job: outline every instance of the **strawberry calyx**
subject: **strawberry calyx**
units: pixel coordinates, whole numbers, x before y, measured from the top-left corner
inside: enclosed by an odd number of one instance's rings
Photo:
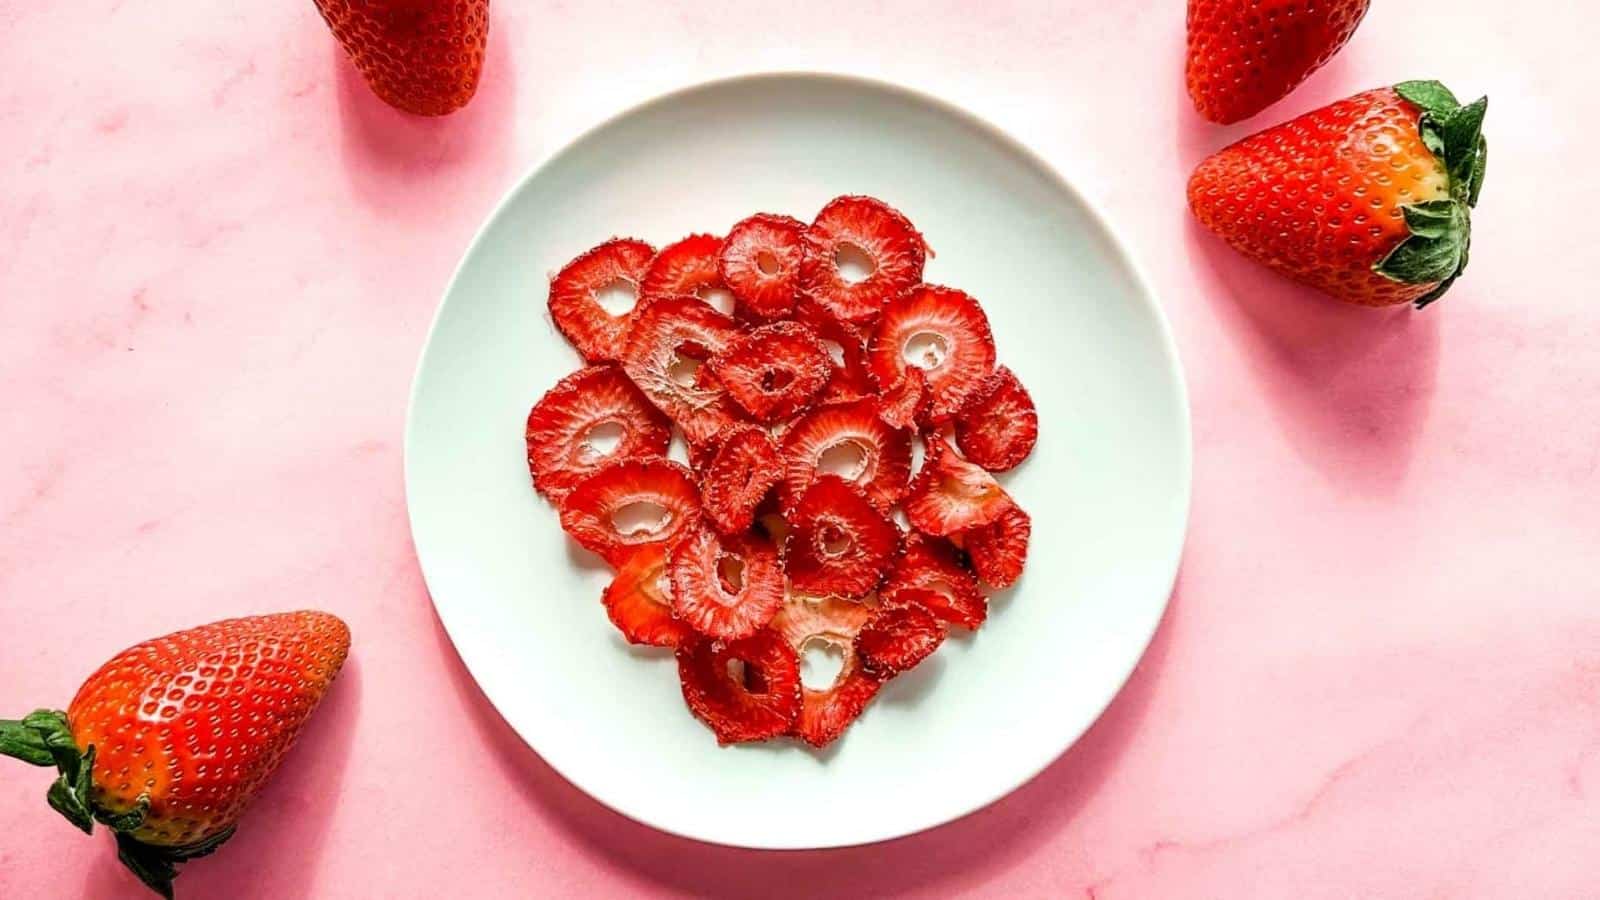
[[[1475,206],[1482,186],[1487,160],[1487,145],[1481,131],[1487,108],[1486,96],[1463,106],[1440,81],[1409,81],[1394,85],[1395,92],[1421,110],[1417,128],[1423,143],[1444,166],[1449,185],[1449,197],[1402,206],[1401,210],[1411,235],[1373,266],[1374,273],[1407,284],[1437,284],[1436,288],[1414,302],[1420,310],[1441,297],[1467,267],[1471,227],[1470,210]]]
[[[185,861],[211,853],[235,832],[232,826],[197,842],[179,847],[156,846],[135,839],[131,833],[142,825],[149,811],[149,797],[142,796],[132,810],[116,814],[92,804],[92,774],[95,756],[94,745],[80,752],[63,711],[39,709],[19,720],[0,720],[0,753],[40,767],[55,766],[60,774],[47,791],[47,803],[85,834],[92,834],[95,820],[101,822],[116,833],[119,860],[155,892],[169,900],[173,897],[172,881],[178,875],[177,865]]]

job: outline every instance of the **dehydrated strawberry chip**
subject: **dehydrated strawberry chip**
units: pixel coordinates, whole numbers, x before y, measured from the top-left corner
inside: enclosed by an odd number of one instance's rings
[[[976,300],[965,292],[933,285],[920,285],[889,302],[875,328],[869,345],[868,360],[871,372],[880,385],[890,386],[898,384],[908,366],[923,368],[931,395],[930,422],[942,422],[960,410],[970,396],[982,387],[995,367],[996,351],[987,318]]]
[[[889,300],[921,281],[927,250],[921,235],[902,214],[878,200],[860,196],[842,196],[825,205],[805,232],[805,251],[801,267],[802,293],[843,322],[870,323],[878,317]]]
[[[942,437],[931,436],[926,439],[926,458],[904,501],[903,508],[912,526],[927,535],[944,536],[992,522],[1015,503],[988,471],[961,458]]]
[[[684,534],[668,550],[668,566],[673,589],[673,614],[703,635],[720,639],[735,639],[748,636],[770,622],[785,598],[784,572],[776,548],[761,537],[753,535],[722,537],[710,528],[698,527]]]
[[[710,372],[739,406],[757,421],[769,423],[789,418],[807,408],[831,376],[832,364],[827,351],[814,332],[803,324],[784,321],[758,327],[735,339],[709,362]]]
[[[1031,453],[1038,437],[1038,417],[1032,399],[1018,378],[1009,368],[1001,366],[968,399],[953,421],[956,444],[967,459],[992,472],[1009,470],[1019,464]]]
[[[844,325],[810,301],[802,300],[796,306],[796,320],[808,326],[817,334],[829,356],[831,367],[829,377],[817,399],[818,405],[852,401],[877,395],[877,390],[867,365],[865,337],[853,326]]]
[[[784,461],[784,480],[780,488],[785,507],[792,506],[816,477],[823,472],[837,475],[860,486],[879,508],[887,510],[905,494],[908,486],[912,458],[910,432],[892,427],[882,419],[876,400],[864,399],[843,404],[815,408],[794,422],[784,434],[781,444]]]
[[[834,598],[815,599],[791,594],[770,626],[785,639],[801,659],[802,685],[802,703],[793,733],[813,746],[822,747],[832,743],[860,714],[879,688],[880,681],[866,673],[855,652],[853,639],[873,614],[873,609],[859,602]],[[841,654],[841,667],[830,684],[814,687],[806,685],[806,651],[819,645]]]
[[[606,310],[598,296],[603,292],[615,287],[637,297],[639,282],[655,251],[649,244],[635,239],[615,238],[585,252],[567,264],[552,278],[548,298],[548,308],[555,325],[588,362],[614,361],[620,359],[631,311],[614,314]]]
[[[629,642],[636,644],[675,647],[696,636],[693,628],[672,616],[672,588],[667,572],[666,548],[658,544],[642,547],[631,554],[603,593],[602,600],[610,619]]]
[[[757,214],[739,222],[731,229],[722,247],[718,265],[723,282],[730,288],[741,309],[758,318],[771,319],[791,315],[798,295],[805,224],[788,216]]]
[[[979,577],[992,588],[999,589],[1012,585],[1021,575],[1025,564],[1031,532],[1031,517],[1020,507],[1013,504],[991,523],[963,532],[961,536],[966,550]]]
[[[664,247],[656,253],[640,280],[639,295],[642,301],[668,297],[696,297],[722,313],[731,314],[733,307],[733,294],[720,275],[719,260],[724,243],[722,238],[704,234],[695,234]]]
[[[806,593],[858,598],[876,587],[899,542],[899,529],[884,516],[860,488],[832,474],[822,474],[812,482],[789,515],[790,529],[785,546],[785,565],[794,590]]]
[[[880,608],[855,637],[855,650],[865,671],[874,677],[887,679],[913,668],[934,652],[945,638],[946,629],[922,604],[921,591],[907,591],[903,603],[889,604]]]
[[[704,514],[717,530],[726,535],[742,534],[751,528],[758,506],[783,476],[782,458],[777,445],[765,431],[755,426],[733,426],[722,434],[708,461],[702,468],[700,487]]]
[[[699,494],[689,471],[677,463],[660,458],[644,460],[622,460],[607,464],[580,482],[560,501],[560,518],[563,529],[581,545],[602,557],[614,568],[620,568],[634,552],[646,546],[670,543],[699,519]]]
[[[902,601],[905,595],[923,596],[923,606],[942,622],[976,630],[987,618],[987,603],[972,572],[961,563],[955,548],[945,541],[913,532],[905,537],[901,551],[880,591],[880,596],[890,602]]]
[[[711,728],[721,744],[766,740],[789,732],[797,719],[801,705],[799,659],[792,647],[779,634],[764,628],[748,638],[727,642],[699,639],[679,647],[676,656],[683,695],[692,713]]]
[[[586,368],[567,376],[541,398],[528,415],[525,431],[527,458],[536,489],[557,500],[582,479],[610,461],[665,455],[670,441],[671,424],[638,390],[622,371],[611,364]]]
[[[915,367],[908,367],[903,371],[900,381],[882,393],[879,412],[885,422],[895,428],[910,429],[920,420],[925,420],[931,407],[931,396],[927,388],[927,381],[922,369]]]
[[[739,335],[736,323],[701,301],[688,297],[666,297],[645,302],[633,313],[622,363],[625,372],[651,402],[682,428],[690,443],[705,441],[735,421],[735,413],[723,387],[701,370],[705,362],[728,346]]]

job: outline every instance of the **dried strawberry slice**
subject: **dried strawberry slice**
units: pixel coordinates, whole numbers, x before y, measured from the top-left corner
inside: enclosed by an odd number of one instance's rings
[[[758,327],[737,338],[709,361],[709,370],[737,404],[758,421],[769,423],[789,418],[808,407],[830,377],[832,365],[826,349],[811,329],[800,323],[784,321]]]
[[[766,432],[755,426],[744,425],[732,427],[721,435],[714,452],[702,469],[701,490],[703,512],[715,528],[724,534],[742,534],[751,528],[759,504],[782,478],[783,466],[778,446]]]
[[[655,251],[648,243],[634,239],[614,238],[578,256],[559,271],[551,281],[548,299],[548,308],[555,325],[588,362],[616,361],[621,356],[630,313],[611,314],[601,304],[597,295],[614,287],[637,296],[638,285]]]
[[[833,598],[817,600],[791,594],[773,621],[771,628],[782,636],[801,659],[802,681],[802,704],[793,732],[812,746],[823,747],[837,739],[860,714],[879,688],[879,680],[865,673],[854,650],[854,639],[873,614],[873,609],[858,602]],[[806,684],[805,655],[809,647],[827,648],[841,654],[841,667],[831,683],[824,687],[814,688]]]
[[[738,325],[703,302],[690,297],[666,297],[647,301],[633,312],[622,367],[646,397],[683,429],[690,443],[706,441],[734,421],[734,412],[724,389],[701,371],[702,364],[724,349],[738,336]]]
[[[719,261],[719,270],[723,281],[731,290],[741,308],[756,317],[769,319],[787,316],[793,311],[798,293],[805,224],[788,216],[757,214],[734,225],[723,244]]]
[[[783,602],[785,594],[784,572],[775,547],[759,536],[721,537],[709,528],[699,527],[688,532],[668,549],[669,572],[674,591],[673,615],[708,637],[732,640],[750,635],[770,622]]]
[[[935,651],[947,635],[945,628],[922,604],[924,592],[912,590],[906,592],[903,603],[887,604],[880,608],[855,637],[855,649],[863,668],[869,675],[882,679],[887,679],[913,668]]]
[[[610,365],[588,367],[566,377],[543,396],[531,410],[526,423],[525,438],[528,464],[538,491],[554,499],[564,496],[576,483],[610,461],[665,455],[670,441],[671,424],[637,389],[619,368]]]
[[[637,549],[654,544],[666,544],[674,540],[699,518],[699,495],[689,471],[677,463],[660,458],[644,460],[621,460],[607,464],[580,482],[560,501],[561,526],[582,546],[599,555],[615,568],[620,568]]]
[[[931,406],[931,399],[923,370],[917,367],[906,367],[899,382],[883,392],[880,401],[880,415],[886,423],[896,428],[908,429],[913,427],[917,421],[926,419]]]
[[[1020,577],[1025,564],[1031,531],[1031,517],[1018,506],[1012,505],[991,523],[961,533],[964,546],[978,575],[986,584],[997,589],[1008,587]]]
[[[788,516],[791,527],[785,546],[785,563],[794,590],[812,594],[860,597],[876,587],[899,542],[899,531],[858,487],[832,474],[822,474],[815,478]]]
[[[825,205],[805,233],[805,252],[801,267],[802,293],[842,321],[863,324],[877,319],[887,301],[921,281],[927,250],[922,237],[904,215],[878,200],[862,196],[842,196]],[[844,269],[853,267],[865,271],[859,279],[848,278]]]
[[[719,259],[724,243],[722,238],[704,234],[695,234],[664,247],[653,257],[640,282],[639,295],[642,301],[672,296],[692,296],[700,299],[720,312],[732,315],[734,296],[719,272]]]
[[[954,432],[957,445],[968,460],[992,472],[1009,470],[1019,464],[1031,453],[1038,437],[1038,417],[1032,399],[1018,378],[1008,367],[1000,366],[969,399],[954,419]]]
[[[958,411],[972,394],[981,388],[994,368],[996,355],[994,342],[986,316],[977,301],[966,293],[946,287],[921,285],[889,302],[875,328],[867,354],[870,370],[880,385],[896,385],[909,365],[924,369],[932,399],[929,417],[932,422],[944,421]]]
[[[748,638],[727,642],[700,639],[679,647],[676,655],[683,696],[692,713],[711,728],[721,744],[766,740],[791,731],[801,707],[799,662],[797,654],[779,634],[764,628]]]
[[[829,379],[817,398],[818,404],[845,402],[878,395],[877,388],[867,367],[865,338],[854,327],[842,324],[811,302],[802,299],[796,306],[796,320],[808,326],[817,334],[829,356],[831,367]]]
[[[1014,502],[989,472],[961,458],[942,437],[930,436],[926,440],[926,458],[904,501],[904,510],[912,526],[927,535],[943,536],[987,524],[1002,515]]]
[[[913,533],[906,537],[900,554],[880,591],[880,596],[890,602],[904,601],[903,595],[923,596],[925,608],[944,623],[976,630],[986,619],[987,603],[972,573],[963,566],[954,547],[940,539]]]
[[[910,432],[889,426],[880,415],[878,404],[869,398],[844,404],[814,408],[792,424],[783,436],[784,478],[780,491],[785,508],[793,505],[819,473],[829,472],[859,485],[880,508],[887,510],[905,494],[910,476],[911,454]]]
[[[648,545],[632,553],[601,596],[608,616],[630,643],[672,647],[695,638],[695,630],[672,616],[672,588],[667,572],[666,549],[660,545]]]

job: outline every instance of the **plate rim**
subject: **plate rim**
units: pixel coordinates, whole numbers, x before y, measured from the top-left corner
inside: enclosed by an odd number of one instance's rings
[[[491,708],[531,752],[572,787],[611,812],[656,831],[713,846],[772,851],[799,851],[864,846],[913,836],[965,819],[1010,796],[1062,759],[1088,733],[1123,692],[1160,629],[1169,608],[1187,540],[1193,501],[1193,449],[1192,416],[1185,373],[1172,327],[1144,266],[1101,207],[1079,190],[1051,161],[988,119],[943,97],[888,80],[844,72],[803,69],[772,69],[694,81],[630,104],[590,125],[534,161],[512,180],[468,241],[441,292],[418,354],[407,398],[402,447],[402,472],[409,537],[429,602],[459,661]],[[1076,735],[1035,767],[1026,766],[995,793],[964,810],[911,828],[889,827],[848,839],[778,843],[742,842],[704,836],[635,815],[592,792],[537,749],[510,720],[483,685],[468,658],[461,653],[450,618],[435,598],[424,551],[417,540],[418,523],[414,496],[419,476],[415,472],[418,394],[443,314],[468,263],[526,186],[569,150],[625,119],[699,92],[759,83],[803,80],[881,92],[927,106],[960,121],[1034,166],[1077,202],[1107,238],[1119,263],[1128,269],[1140,301],[1154,323],[1165,360],[1165,374],[1175,399],[1179,448],[1179,530],[1161,581],[1166,585],[1159,608],[1138,649],[1118,678],[1117,685]]]

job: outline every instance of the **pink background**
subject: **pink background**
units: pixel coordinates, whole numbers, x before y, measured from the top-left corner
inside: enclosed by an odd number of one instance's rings
[[[0,1],[0,522],[0,713],[64,704],[87,671],[132,641],[226,615],[315,604],[345,616],[357,635],[353,660],[288,762],[221,855],[191,865],[178,887],[192,897],[479,897],[672,894],[1159,897],[1597,897],[1600,882],[1600,311],[1586,287],[1598,234],[1592,58],[1600,33],[1585,4],[1428,0],[1378,3],[1348,49],[1295,95],[1251,125],[1222,129],[1200,123],[1181,94],[1181,2],[933,2],[705,3],[686,13],[655,2],[496,3],[486,81],[471,108],[443,122],[409,119],[377,103],[354,76],[310,4],[59,3]],[[400,435],[411,368],[442,286],[477,224],[520,172],[605,116],[667,89],[709,77],[774,68],[816,68],[878,76],[938,93],[993,120],[1048,157],[1105,209],[1150,272],[1180,343],[1193,395],[1197,475],[1190,537],[1176,595],[1146,660],[1111,710],[1067,756],[1018,793],[963,822],[887,845],[821,853],[761,854],[704,846],[658,834],[608,813],[557,777],[493,714],[443,637],[418,574],[403,512]],[[1426,315],[1336,306],[1233,257],[1187,220],[1181,186],[1196,160],[1254,127],[1376,84],[1430,75],[1491,100],[1491,166],[1467,278]],[[141,897],[105,838],[78,835],[44,806],[45,772],[0,765],[0,896]]]

